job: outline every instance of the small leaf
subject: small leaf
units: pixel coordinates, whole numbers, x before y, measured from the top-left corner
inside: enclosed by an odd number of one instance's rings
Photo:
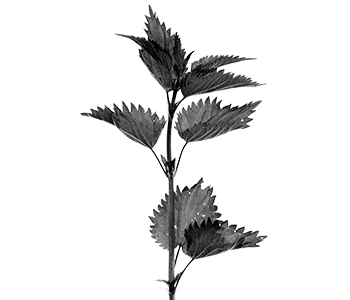
[[[185,187],[181,192],[178,186],[177,188],[175,198],[175,226],[176,224],[175,232],[176,240],[175,247],[179,245],[183,246],[186,242],[184,235],[185,229],[192,223],[196,221],[201,222],[209,218],[213,220],[221,216],[217,211],[217,206],[214,206],[215,196],[212,196],[213,189],[209,187],[202,189],[201,185],[204,181],[201,179],[193,186],[191,188]],[[162,205],[158,205],[158,211],[154,210],[154,217],[150,217],[150,218],[154,225],[151,226],[151,230],[152,236],[163,248],[168,249],[169,245],[168,246],[169,206],[169,198],[167,194],[164,200],[160,201]]]
[[[236,106],[231,108],[231,104],[222,108],[220,107],[221,101],[217,102],[216,103],[217,97],[211,102],[209,97],[208,97],[204,103],[201,98],[197,104],[193,103],[186,110],[184,109],[178,114],[178,118],[175,127],[181,137],[187,142],[199,141],[209,139],[223,134],[236,129],[243,129],[249,127],[248,123],[252,120],[249,116],[256,110],[254,110],[261,101],[253,102],[240,107]]]
[[[151,74],[157,81],[167,92],[172,90],[173,86],[173,79],[170,71],[162,64],[158,62],[147,52],[142,49],[139,50],[141,60],[142,60],[147,67]]]
[[[171,54],[160,46],[160,45],[153,41],[149,41],[144,38],[127,35],[119,34],[117,34],[117,35],[128,38],[135,42],[136,43],[140,46],[141,46],[142,50],[146,51],[155,61],[161,65],[171,74],[172,70],[172,58]]]
[[[197,61],[193,62],[191,66],[191,72],[200,74],[205,75],[210,73],[216,71],[217,68],[225,65],[242,61],[247,60],[252,60],[255,58],[248,58],[236,56],[214,56],[210,55],[212,56],[207,56],[202,58]]]
[[[168,50],[169,54],[174,45],[174,38],[171,34],[171,29],[167,30],[165,24],[160,24],[160,22],[158,18],[151,8],[151,6],[149,6],[149,11],[150,17],[146,16],[147,22],[146,24],[147,30],[145,30],[148,36],[148,40],[151,41],[155,42],[161,46],[164,49]]]
[[[230,250],[248,247],[258,247],[257,243],[261,242],[267,236],[258,236],[258,231],[252,233],[251,231],[244,233],[244,227],[239,229],[235,230],[236,226],[232,225],[228,226],[228,221],[224,222],[219,220],[212,221],[209,219],[203,221],[199,226],[197,222],[190,225],[188,229],[185,230],[185,236],[187,243],[183,249],[184,253],[195,259],[211,256]]]
[[[251,78],[248,78],[242,75],[235,75],[231,73],[224,73],[224,70],[217,71],[215,68],[213,71],[208,74],[204,75],[201,73],[195,72],[191,72],[184,74],[186,75],[184,81],[181,91],[184,97],[186,97],[197,94],[207,93],[215,91],[225,90],[225,89],[241,87],[245,86],[249,86],[253,87],[262,85],[258,83],[251,80]]]
[[[142,106],[135,107],[132,103],[130,111],[123,101],[123,112],[114,104],[114,112],[107,107],[103,109],[99,107],[95,110],[91,109],[91,113],[82,113],[82,115],[91,117],[105,121],[116,126],[128,137],[134,141],[146,147],[153,148],[157,142],[166,121],[163,116],[161,120],[156,113],[152,114],[150,110],[145,111]]]
[[[174,63],[174,68],[176,75],[180,78],[180,82],[181,81],[184,74],[187,70],[187,66],[189,59],[192,55],[193,51],[189,54],[186,57],[186,53],[185,51],[182,47],[180,38],[177,33],[174,36],[174,40],[175,42],[173,51]]]
[[[163,155],[161,155],[161,159],[164,165],[165,166],[166,166],[167,160]]]
[[[170,174],[174,174],[176,162],[176,158],[174,158],[169,164],[169,169],[170,171],[171,169]]]

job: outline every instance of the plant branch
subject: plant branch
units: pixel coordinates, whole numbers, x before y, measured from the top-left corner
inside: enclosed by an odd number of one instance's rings
[[[188,267],[194,260],[194,258],[192,258],[189,263],[188,263],[184,269],[180,274],[178,279],[177,280],[175,287],[175,291],[177,287],[182,276]]]
[[[174,263],[176,267],[176,265],[179,253],[181,248],[181,247],[179,244],[178,249],[175,259],[175,263]]]
[[[186,142],[183,147],[180,153],[180,154],[177,164],[175,171],[175,175],[176,175],[179,165],[182,155],[183,152],[185,148],[188,143],[189,142]]]
[[[156,158],[160,166],[161,166],[162,170],[167,177],[167,175],[166,170],[164,168],[158,157],[152,148],[150,148],[152,152]]]
[[[176,103],[176,108],[179,106],[186,97],[183,97],[181,100]]]

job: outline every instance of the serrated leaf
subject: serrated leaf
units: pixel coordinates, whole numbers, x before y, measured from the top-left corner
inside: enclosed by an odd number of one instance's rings
[[[137,109],[132,103],[130,111],[123,101],[123,110],[120,110],[114,103],[114,111],[105,106],[104,110],[98,106],[96,110],[91,109],[91,113],[82,113],[82,115],[91,117],[105,121],[117,127],[128,137],[134,141],[146,147],[153,148],[157,142],[166,122],[164,116],[161,120],[155,112],[153,115],[149,108],[146,112],[140,104]]]
[[[210,55],[212,56],[206,56],[192,63],[191,68],[191,72],[196,73],[198,73],[204,75],[208,74],[214,71],[219,67],[229,64],[238,62],[246,60],[252,60],[255,58],[248,58],[236,56],[224,56],[222,55],[218,56],[218,55],[214,56]]]
[[[248,123],[252,120],[249,116],[256,110],[254,110],[261,101],[253,102],[240,107],[236,106],[231,108],[231,105],[220,108],[221,101],[217,102],[217,97],[211,102],[209,97],[203,102],[201,98],[196,105],[193,101],[192,106],[188,106],[187,110],[183,109],[178,115],[178,118],[175,126],[181,138],[182,138],[187,142],[200,141],[212,138],[236,129],[241,129],[249,127]]]
[[[177,33],[171,36],[171,30],[166,28],[164,23],[161,24],[158,18],[149,5],[149,10],[150,16],[146,16],[147,21],[146,26],[147,39],[130,35],[117,34],[117,35],[128,38],[132,40],[141,46],[140,53],[140,57],[152,75],[167,92],[173,90],[180,90],[180,84],[183,80],[184,74],[187,70],[186,66],[190,57],[191,53],[185,58],[186,51],[181,48],[181,41]]]
[[[173,54],[174,60],[174,69],[176,74],[180,79],[181,82],[182,80],[184,75],[187,70],[187,65],[190,58],[193,52],[193,51],[189,54],[186,57],[186,53],[185,51],[182,47],[180,38],[177,33],[175,33],[174,38],[175,43],[174,44]],[[177,88],[180,88],[181,84],[180,86]]]
[[[142,49],[140,49],[139,54],[140,52],[140,57],[143,62],[147,67],[151,74],[162,87],[168,92],[172,90],[173,88],[173,79],[170,71],[162,64],[158,62],[147,52]]]
[[[147,28],[146,32],[148,36],[148,40],[156,42],[158,44],[164,49],[168,50],[170,54],[174,46],[174,38],[171,34],[171,29],[167,30],[165,25],[164,23],[160,24],[160,22],[156,14],[152,9],[150,5],[149,7],[149,11],[150,17],[146,16],[147,22],[145,24]]]
[[[189,228],[185,230],[186,245],[183,249],[184,253],[193,258],[193,259],[197,259],[214,255],[230,250],[248,247],[259,247],[258,243],[267,237],[265,236],[258,236],[258,231],[252,233],[251,231],[244,233],[244,227],[237,229],[235,225],[228,226],[228,221],[224,222],[219,220],[212,221],[209,219],[203,221],[199,226],[197,222],[190,225]]]
[[[161,65],[171,74],[173,68],[172,65],[172,57],[170,53],[166,50],[162,48],[161,47],[160,45],[153,41],[146,40],[145,38],[137,37],[129,35],[117,34],[117,35],[128,38],[130,39],[136,43],[140,46],[141,46],[142,50],[146,51],[155,61]]]
[[[156,240],[156,243],[160,243],[158,244],[165,249],[169,249],[169,242],[168,238],[169,234],[169,200],[168,195],[165,195],[165,200],[161,199],[161,205],[158,205],[158,211],[154,209],[153,212],[154,217],[149,217],[153,224],[153,225],[150,226],[151,228],[150,232],[152,233],[152,237]],[[175,213],[176,215],[176,210]]]
[[[189,225],[194,222],[201,222],[209,218],[213,220],[218,218],[222,215],[216,212],[217,208],[214,204],[215,196],[212,196],[213,188],[207,187],[204,189],[200,188],[203,181],[201,178],[198,183],[190,188],[186,187],[181,191],[177,186],[176,196],[176,200],[178,208],[178,214],[176,218],[177,221],[176,240],[178,244],[182,245],[185,243],[184,232]]]
[[[176,236],[175,245],[184,245],[186,241],[184,235],[185,229],[192,223],[196,221],[201,222],[209,218],[213,220],[220,217],[220,214],[216,212],[217,208],[214,204],[215,196],[212,196],[213,189],[209,187],[202,189],[201,185],[204,181],[201,179],[195,185],[190,188],[186,187],[181,191],[178,186],[175,195],[175,238]],[[154,225],[151,226],[151,230],[152,236],[163,248],[168,249],[169,247],[168,241],[169,211],[169,198],[167,194],[164,200],[161,201],[161,205],[158,206],[158,211],[154,210],[154,217],[150,217],[150,218]]]
[[[183,85],[181,88],[181,91],[184,97],[186,97],[197,94],[209,93],[210,92],[246,86],[255,87],[260,85],[260,84],[242,75],[235,75],[229,72],[224,74],[224,70],[214,70],[208,74],[204,75],[200,73],[194,72],[190,72],[185,74]]]

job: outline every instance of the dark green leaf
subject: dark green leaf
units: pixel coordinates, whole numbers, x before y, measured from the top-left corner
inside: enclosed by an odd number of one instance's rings
[[[224,56],[220,55],[222,56],[207,56],[202,58],[197,61],[193,62],[191,66],[191,72],[200,74],[205,75],[211,72],[216,71],[217,68],[225,65],[242,61],[247,60],[251,60],[255,58],[248,58],[236,56]]]
[[[232,225],[228,226],[228,221],[224,222],[219,220],[212,222],[211,218],[203,221],[199,226],[197,222],[190,225],[185,231],[186,244],[183,248],[184,253],[195,259],[211,256],[230,250],[248,247],[258,247],[257,243],[261,242],[267,236],[258,236],[258,231],[252,233],[251,231],[244,233],[244,227],[240,228],[236,230],[236,225]]]
[[[251,78],[248,78],[242,75],[235,75],[231,73],[224,73],[224,70],[217,71],[215,68],[213,71],[208,74],[204,75],[202,73],[192,72],[186,73],[186,74],[181,91],[184,97],[187,97],[192,95],[206,93],[223,90],[231,88],[235,88],[239,87],[248,86],[252,87],[259,86],[260,84],[251,80]]]

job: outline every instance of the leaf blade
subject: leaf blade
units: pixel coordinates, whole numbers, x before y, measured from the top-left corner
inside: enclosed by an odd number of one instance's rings
[[[243,87],[243,86],[250,87],[254,87],[262,85],[243,75],[235,75],[229,72],[224,74],[224,70],[217,71],[216,69],[208,74],[204,75],[199,73],[193,72],[186,73],[186,79],[184,84],[181,89],[182,94],[186,97],[193,95],[207,93],[215,91],[219,91],[232,88]]]
[[[185,247],[183,247],[184,253],[194,259],[202,258],[214,255],[230,250],[238,249],[246,247],[258,247],[258,244],[268,236],[258,236],[258,231],[244,233],[244,227],[237,229],[235,225],[228,226],[228,221],[224,222],[219,220],[212,221],[211,218],[202,222],[199,226],[197,222],[190,225],[184,234],[187,242]]]
[[[184,235],[185,229],[192,223],[196,221],[199,222],[211,218],[213,221],[221,216],[217,211],[217,206],[214,204],[215,198],[212,194],[213,189],[209,187],[202,189],[201,185],[203,181],[201,178],[197,183],[190,188],[186,187],[181,191],[178,186],[175,195],[175,226],[176,224],[175,233],[175,247],[179,245],[183,246],[186,241]],[[152,237],[165,249],[169,249],[168,238],[169,234],[168,230],[169,222],[168,224],[169,216],[169,199],[168,195],[165,195],[165,200],[161,200],[161,205],[158,206],[158,211],[153,210],[154,217],[150,217],[152,222],[151,229]]]
[[[200,222],[209,218],[214,219],[214,220],[220,217],[220,214],[216,212],[216,206],[214,206],[215,196],[212,196],[213,188],[207,187],[203,189],[200,187],[204,180],[200,179],[197,183],[189,189],[186,186],[180,193],[178,189],[176,199],[178,208],[177,223],[176,240],[179,245],[183,245],[185,242],[184,231],[191,223],[196,222]]]
[[[181,138],[182,138],[187,142],[200,141],[216,137],[233,130],[238,129],[243,129],[249,127],[248,123],[252,120],[249,116],[256,110],[254,110],[262,101],[251,102],[240,107],[236,106],[231,108],[231,105],[226,106],[221,108],[221,101],[217,102],[217,97],[211,102],[209,96],[204,103],[201,98],[196,105],[194,102],[187,109],[183,108],[181,112],[178,113],[178,117],[175,126]]]
[[[236,56],[230,55],[232,56],[224,55],[215,55],[217,56],[210,55],[212,56],[206,56],[196,61],[191,64],[191,72],[201,73],[204,75],[214,71],[218,68],[222,66],[246,60],[252,60],[255,58],[249,58]]]
[[[152,149],[157,142],[166,122],[163,116],[161,120],[156,113],[152,113],[149,108],[146,112],[141,105],[137,108],[132,103],[130,111],[123,101],[122,110],[120,109],[114,104],[114,112],[106,106],[103,109],[99,107],[95,110],[91,109],[91,113],[82,113],[83,116],[93,117],[94,118],[105,121],[115,126],[125,135],[132,140],[142,145]]]

